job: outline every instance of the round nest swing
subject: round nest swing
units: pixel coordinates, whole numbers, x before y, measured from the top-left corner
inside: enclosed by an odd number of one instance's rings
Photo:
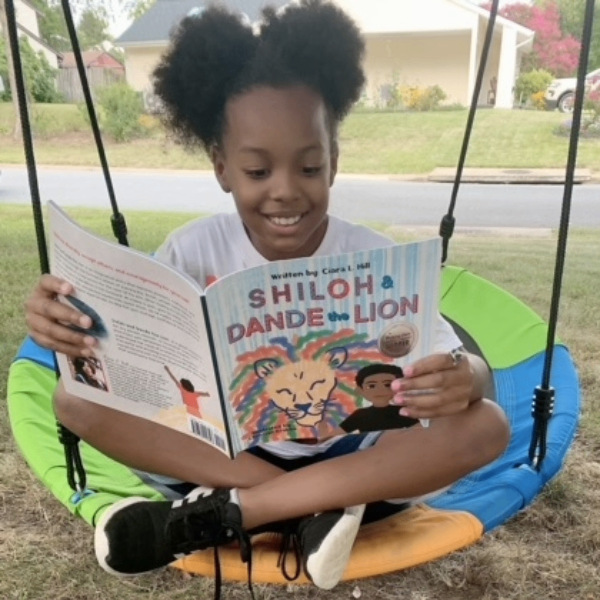
[[[541,471],[529,465],[529,450],[534,422],[531,416],[532,391],[540,381],[544,361],[547,324],[519,300],[484,279],[458,267],[444,267],[442,282],[441,312],[454,326],[468,350],[479,353],[492,369],[494,388],[490,396],[502,406],[510,421],[512,432],[510,446],[501,458],[456,483],[451,489],[426,504],[413,507],[387,519],[367,525],[360,530],[344,579],[353,579],[396,571],[432,560],[469,545],[528,505],[560,469],[576,431],[580,406],[580,390],[575,368],[567,348],[560,344],[555,345],[552,383],[557,401],[547,434],[547,450]],[[162,500],[161,493],[143,482],[136,474],[84,443],[80,444],[90,492],[83,497],[72,490],[67,481],[64,450],[58,438],[51,400],[57,381],[52,353],[27,338],[10,369],[8,384],[8,401],[11,426],[20,449],[33,471],[55,496],[72,512],[94,525],[105,508],[130,495]],[[266,534],[254,539],[253,579],[258,582],[286,582],[277,563],[279,555],[279,537]],[[236,547],[226,547],[219,550],[224,578],[243,581],[247,576],[246,565],[241,561]],[[175,564],[187,571],[212,577],[214,567],[212,550],[189,556]]]
[[[455,483],[449,490],[424,504],[411,507],[388,518],[365,525],[360,531],[344,576],[345,580],[378,575],[422,564],[468,546],[530,504],[550,479],[559,472],[577,429],[581,398],[577,373],[567,347],[552,341],[557,314],[551,315],[550,326],[523,303],[495,285],[459,267],[443,267],[440,311],[453,325],[467,349],[485,358],[493,374],[493,387],[486,395],[496,400],[508,416],[513,431],[509,447],[501,458]],[[11,427],[20,450],[37,477],[66,508],[94,526],[104,510],[124,497],[139,496],[157,500],[164,498],[160,490],[145,483],[135,473],[84,443],[78,444],[87,482],[82,493],[74,483],[72,465],[67,466],[64,448],[57,434],[51,398],[57,382],[54,355],[27,337],[10,368],[8,380],[8,404]],[[267,534],[253,538],[253,581],[269,583],[287,583],[278,564],[280,541],[275,535]],[[35,173],[25,95],[17,39],[13,0],[7,0],[8,27],[15,63],[28,167]],[[95,115],[68,3],[62,3],[113,207],[116,207]],[[491,12],[452,201],[453,208],[482,82],[499,1],[494,0]],[[238,548],[226,547],[219,550],[224,578],[245,582],[248,568],[240,560]],[[196,574],[214,576],[213,551],[203,551],[176,562],[175,566]],[[550,407],[533,403],[536,419],[532,419],[532,400],[543,381],[542,389],[554,391]],[[582,91],[591,29],[585,32],[578,87]],[[42,221],[37,188],[31,185],[36,224]],[[117,238],[122,241],[125,229],[118,222],[122,217],[115,213]],[[443,229],[451,214],[443,220],[442,232],[446,245],[451,233]],[[581,106],[576,104],[574,118],[580,118]],[[566,236],[568,211],[562,225]],[[574,159],[569,166],[574,172]]]

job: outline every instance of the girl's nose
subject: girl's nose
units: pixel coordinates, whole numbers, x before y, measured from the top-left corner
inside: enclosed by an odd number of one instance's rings
[[[295,179],[292,173],[283,170],[278,173],[272,178],[271,197],[275,200],[281,202],[291,202],[297,200],[299,195]]]

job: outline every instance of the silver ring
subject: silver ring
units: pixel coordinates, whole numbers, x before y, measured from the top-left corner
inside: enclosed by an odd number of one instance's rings
[[[457,348],[450,351],[449,354],[452,360],[452,368],[454,368],[458,366],[461,361],[465,358],[465,354],[461,349]]]

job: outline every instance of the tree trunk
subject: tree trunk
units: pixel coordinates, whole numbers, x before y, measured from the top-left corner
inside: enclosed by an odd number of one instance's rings
[[[7,59],[9,82],[14,113],[14,122],[12,138],[16,141],[20,140],[22,135],[21,127],[21,123],[17,93],[16,81],[13,64],[11,47],[9,39],[7,20],[4,0],[0,0],[0,28],[5,41]]]

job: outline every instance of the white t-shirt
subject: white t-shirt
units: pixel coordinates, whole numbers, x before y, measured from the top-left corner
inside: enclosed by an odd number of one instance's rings
[[[155,257],[162,262],[167,263],[186,273],[203,287],[224,276],[237,271],[264,264],[268,262],[253,246],[237,213],[230,213],[195,220],[174,231],[157,251]],[[320,256],[332,255],[393,245],[390,239],[364,226],[354,224],[329,215],[327,231],[321,244],[313,255]],[[312,445],[289,442],[275,442],[263,445],[269,452],[288,458],[313,455],[324,450],[336,440],[334,438],[323,443]],[[434,352],[447,352],[463,345],[451,327],[439,314]]]

